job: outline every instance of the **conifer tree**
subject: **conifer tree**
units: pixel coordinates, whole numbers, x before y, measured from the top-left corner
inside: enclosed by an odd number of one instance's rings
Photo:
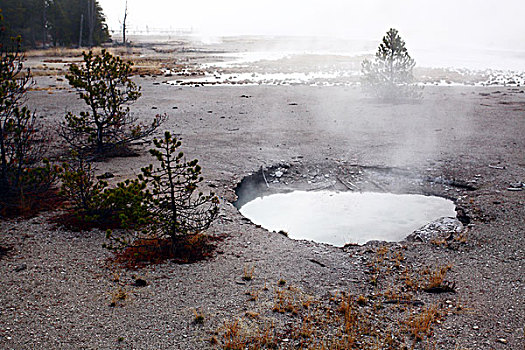
[[[150,153],[159,161],[160,167],[156,169],[151,165],[142,169],[144,178],[151,182],[153,198],[151,209],[155,224],[150,228],[150,232],[157,236],[164,236],[175,240],[180,236],[198,233],[208,228],[218,214],[218,199],[214,193],[205,194],[197,189],[203,180],[201,169],[197,159],[190,161],[185,160],[183,152],[176,150],[181,146],[181,142],[172,136],[170,132],[166,131],[163,139],[154,139],[155,149],[151,149]]]
[[[109,41],[110,37],[101,6],[97,0],[1,0],[0,5],[4,15],[7,37],[19,35],[23,38],[24,47],[34,47],[46,44],[50,42],[56,46],[66,46],[78,43],[80,33],[82,33],[82,42],[97,45]],[[86,20],[82,22],[83,16]]]
[[[362,64],[362,85],[365,90],[373,94],[380,99],[391,100],[406,98],[416,98],[420,97],[420,93],[413,84],[413,69],[415,66],[415,61],[408,53],[404,41],[399,35],[396,29],[391,28],[382,39],[382,43],[380,44],[373,60],[364,60]]]
[[[209,227],[218,215],[219,207],[219,198],[213,193],[205,193],[199,190],[199,185],[203,180],[198,160],[187,161],[183,153],[178,150],[182,143],[166,131],[162,139],[154,139],[155,148],[149,151],[156,158],[160,166],[155,169],[152,164],[141,169],[142,173],[136,181],[142,184],[142,188],[151,188],[145,193],[146,203],[141,204],[141,208],[147,207],[147,213],[142,213],[143,223],[143,228],[142,232],[128,231],[121,235],[114,235],[110,230],[107,236],[112,242],[105,246],[111,249],[120,249],[128,247],[138,242],[168,240],[172,249],[176,249],[178,244],[190,237],[199,235]]]
[[[157,115],[149,125],[138,124],[136,118],[131,116],[129,105],[140,97],[140,88],[131,79],[131,63],[126,62],[104,50],[100,55],[94,55],[93,52],[83,53],[84,65],[71,65],[69,73],[66,77],[71,85],[79,91],[80,98],[88,105],[89,110],[76,115],[70,112],[66,115],[59,134],[80,154],[108,155],[117,149],[121,152],[131,142],[150,135],[165,120],[165,116]]]
[[[0,210],[3,215],[6,211],[15,212],[29,210],[29,202],[39,195],[49,190],[53,183],[56,174],[48,161],[44,160],[46,140],[36,123],[36,116],[24,104],[27,91],[32,84],[31,71],[22,69],[24,57],[21,51],[21,37],[10,38],[10,43],[4,39],[5,34],[0,11]]]

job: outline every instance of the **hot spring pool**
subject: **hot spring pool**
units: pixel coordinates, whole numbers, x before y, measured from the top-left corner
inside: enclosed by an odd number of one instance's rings
[[[455,206],[452,201],[439,197],[409,194],[338,192],[324,191],[316,192],[295,191],[287,193],[273,194],[257,198],[245,204],[239,208],[240,213],[255,223],[270,231],[286,231],[291,239],[302,239],[329,244],[340,247],[350,243],[363,244],[371,240],[392,241],[401,241],[417,229],[441,217],[456,217]]]

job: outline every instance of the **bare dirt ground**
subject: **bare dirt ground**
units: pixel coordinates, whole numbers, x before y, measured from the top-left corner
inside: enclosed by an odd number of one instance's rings
[[[252,330],[259,324],[246,314],[285,326],[298,321],[291,315],[272,312],[279,280],[314,298],[327,299],[341,291],[375,300],[393,285],[386,272],[373,284],[371,266],[378,263],[378,247],[388,246],[387,256],[402,253],[401,265],[417,270],[452,265],[445,280],[455,283],[456,293],[433,294],[416,291],[412,297],[426,305],[439,305],[442,318],[434,325],[432,337],[414,345],[419,349],[524,349],[525,191],[509,191],[509,184],[525,180],[525,104],[523,88],[497,87],[426,87],[421,103],[391,105],[377,102],[363,94],[358,87],[268,86],[240,86],[180,87],[163,84],[164,76],[135,77],[144,94],[131,110],[144,121],[158,112],[170,115],[159,134],[167,129],[180,136],[187,157],[199,159],[208,185],[222,197],[221,214],[210,233],[224,237],[212,259],[189,265],[167,263],[127,272],[105,262],[111,254],[102,248],[105,233],[98,231],[75,233],[53,228],[47,221],[52,212],[27,220],[14,220],[1,222],[1,245],[13,248],[0,259],[0,348],[10,349],[89,349],[112,348],[135,349],[200,349],[220,347],[209,342],[214,335],[220,342],[226,324],[237,319]],[[472,219],[465,238],[453,245],[424,242],[379,243],[341,248],[304,241],[295,241],[251,224],[229,203],[235,199],[235,187],[244,177],[264,167],[269,172],[283,164],[288,171],[276,186],[318,189],[334,184],[343,190],[341,178],[355,169],[371,176],[354,179],[360,189],[385,190],[396,192],[432,193],[456,199]],[[60,77],[38,77],[36,89],[30,93],[28,104],[51,125],[69,110],[76,111],[83,107]],[[118,180],[138,174],[141,167],[153,161],[147,154],[148,144],[138,145],[139,157],[114,159],[96,164],[100,174],[110,170]],[[396,315],[419,312],[423,306],[401,309],[399,305],[385,304],[377,313],[387,315],[393,328],[403,328]],[[108,305],[120,290],[127,296],[114,307]],[[133,287],[133,276],[147,280],[147,287]],[[283,339],[278,348],[294,348],[293,340]],[[204,323],[196,322],[196,313],[204,315]],[[456,184],[469,184],[476,189],[468,190]],[[389,269],[388,258],[379,269]],[[253,277],[244,278],[253,268]],[[446,181],[427,181],[438,178]]]

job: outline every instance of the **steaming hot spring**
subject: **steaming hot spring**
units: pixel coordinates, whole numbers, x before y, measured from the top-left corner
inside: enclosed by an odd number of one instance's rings
[[[385,178],[399,177],[402,182],[421,184],[421,182],[414,182],[412,177],[402,176],[391,171],[380,171],[382,178],[373,173],[378,169],[359,170],[358,177],[362,180],[343,180],[339,175],[329,174],[321,174],[319,182],[303,181],[310,176],[297,175],[298,171],[288,172],[286,168],[273,168],[266,171],[262,169],[258,172],[244,179],[236,189],[238,199],[234,204],[241,214],[256,224],[268,230],[282,233],[293,239],[309,240],[341,247],[350,244],[363,244],[370,241],[401,241],[425,228],[452,224],[452,229],[456,230],[463,225],[456,220],[456,208],[453,201],[440,196],[420,194],[425,192],[420,188],[418,193],[406,194],[373,191],[370,184],[386,189],[377,181],[389,182]],[[418,185],[404,187],[411,192]],[[355,187],[351,189],[348,184]]]

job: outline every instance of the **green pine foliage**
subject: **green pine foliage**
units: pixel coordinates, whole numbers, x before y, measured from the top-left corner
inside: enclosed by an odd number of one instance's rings
[[[17,37],[7,41],[0,39],[0,92],[0,214],[13,213],[20,213],[30,209],[31,205],[38,197],[52,188],[56,178],[55,168],[44,157],[48,140],[40,131],[35,114],[28,109],[24,104],[27,91],[32,84],[31,71],[22,69],[24,57],[21,51],[21,38]],[[6,33],[0,29],[0,38],[4,38]],[[2,18],[0,13],[0,23]]]
[[[23,38],[25,47],[39,47],[51,45],[58,46],[69,46],[78,44],[82,23],[82,44],[91,46],[99,45],[110,40],[109,32],[101,6],[97,0],[1,0],[0,5],[5,17],[5,28],[9,37],[19,35]]]
[[[160,166],[155,169],[152,164],[142,169],[142,174],[138,179],[148,186],[151,190],[148,194],[147,212],[144,217],[142,231],[128,231],[121,235],[115,235],[111,232],[107,232],[111,243],[106,246],[112,249],[122,249],[130,246],[135,242],[156,241],[169,239],[174,247],[188,236],[197,235],[208,229],[218,214],[218,197],[213,193],[206,194],[199,190],[199,185],[203,180],[201,173],[201,168],[197,160],[187,161],[182,152],[177,151],[182,143],[174,137],[169,132],[165,132],[163,139],[154,139],[155,148],[149,151],[156,158]]]
[[[76,115],[70,112],[66,115],[60,131],[62,137],[73,149],[82,154],[93,154],[97,156],[109,156],[111,152],[124,152],[131,142],[145,137],[153,133],[166,118],[166,116],[157,115],[149,125],[144,125],[137,123],[137,119],[131,115],[129,105],[140,97],[140,87],[130,80],[132,63],[122,61],[119,57],[112,55],[104,49],[100,55],[94,55],[91,51],[83,54],[84,61],[83,65],[71,65],[69,72],[66,76],[70,84],[78,90],[80,98],[87,104],[88,110]]]
[[[144,225],[147,221],[149,214],[147,210],[147,204],[151,195],[146,189],[146,183],[138,179],[124,181],[117,183],[115,187],[109,188],[107,182],[96,178],[92,162],[81,157],[73,151],[73,156],[68,163],[64,164],[60,177],[62,184],[60,194],[69,200],[70,210],[62,218],[69,223],[70,228],[81,230],[93,227],[106,228],[132,228]]]
[[[105,190],[103,194],[103,205],[113,216],[113,218],[119,222],[121,228],[128,229],[133,229],[140,228],[147,224],[151,221],[151,215],[149,211],[148,204],[151,200],[151,194],[146,188],[146,182],[139,179],[127,180],[118,183],[114,188]]]
[[[197,233],[207,229],[216,217],[218,213],[218,197],[213,193],[205,194],[197,189],[203,180],[201,174],[202,170],[197,159],[186,161],[183,153],[176,150],[181,146],[181,142],[174,137],[169,132],[165,132],[163,139],[154,139],[155,148],[149,151],[161,165],[155,169],[151,165],[142,169],[144,178],[149,180],[152,185],[153,202],[152,211],[153,216],[156,220],[156,227],[151,228],[149,232],[159,236],[165,236],[173,239],[180,235],[185,235]]]
[[[413,69],[416,65],[415,61],[408,53],[403,40],[399,35],[397,30],[392,28],[386,34],[383,38],[380,44],[373,60],[364,60],[362,63],[362,74],[363,72],[362,84],[363,88],[368,92],[383,100],[416,99],[421,97],[421,92],[413,83]]]
[[[91,217],[96,216],[103,210],[102,201],[102,195],[107,186],[107,182],[96,179],[94,170],[91,162],[79,157],[77,153],[73,151],[73,156],[68,163],[64,163],[60,177],[62,183],[60,193],[63,197],[67,198],[74,212],[78,215],[83,217],[87,216]]]

